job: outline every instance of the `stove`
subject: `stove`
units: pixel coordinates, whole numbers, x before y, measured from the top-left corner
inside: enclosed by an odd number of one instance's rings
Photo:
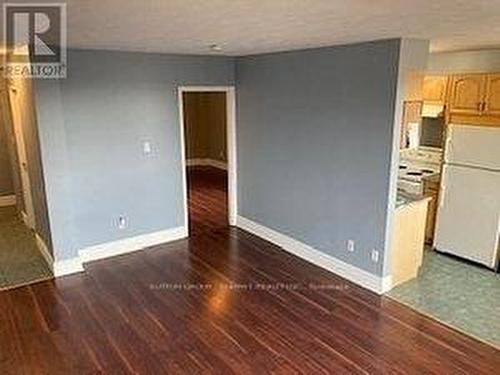
[[[441,164],[443,155],[443,150],[440,148],[433,147],[419,146],[421,147],[404,149],[400,151],[400,158],[402,162],[412,162],[424,164],[428,163],[431,164]]]
[[[428,176],[435,174],[440,172],[440,166],[438,165],[433,168],[431,166],[421,167],[417,165],[413,165],[411,166],[405,165],[404,168],[400,168],[398,175],[400,179],[404,179],[410,181],[421,182],[422,178]]]
[[[420,148],[402,150],[400,154],[400,162],[398,174],[398,188],[411,194],[418,195],[423,195],[423,187],[422,178],[439,173],[442,159],[442,150],[429,147],[418,147]]]

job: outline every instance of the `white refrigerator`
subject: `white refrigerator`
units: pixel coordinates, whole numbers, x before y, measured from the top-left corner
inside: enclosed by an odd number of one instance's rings
[[[463,125],[449,125],[445,149],[443,173],[438,207],[434,245],[437,250],[455,255],[484,265],[490,268],[497,269],[500,243],[500,128]]]

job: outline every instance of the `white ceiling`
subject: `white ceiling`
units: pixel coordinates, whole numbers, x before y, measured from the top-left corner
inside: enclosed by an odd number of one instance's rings
[[[67,0],[69,43],[72,47],[173,53],[206,54],[211,52],[207,45],[218,43],[224,49],[218,54],[241,55],[340,44],[400,36],[430,39],[433,51],[442,51],[500,47],[500,0],[162,0],[139,1],[127,0]]]

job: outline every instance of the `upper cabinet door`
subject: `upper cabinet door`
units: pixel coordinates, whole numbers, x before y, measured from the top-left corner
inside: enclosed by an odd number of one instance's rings
[[[445,104],[446,100],[447,89],[448,77],[439,75],[430,75],[424,77],[423,90],[423,102],[430,102],[438,104]]]
[[[500,116],[500,74],[488,74],[486,81],[486,91],[484,101],[485,101],[484,108],[484,113],[487,115],[496,116]]]
[[[480,115],[483,105],[486,76],[481,74],[465,74],[463,75],[456,75],[452,77],[450,102],[449,104],[451,114],[461,114]]]

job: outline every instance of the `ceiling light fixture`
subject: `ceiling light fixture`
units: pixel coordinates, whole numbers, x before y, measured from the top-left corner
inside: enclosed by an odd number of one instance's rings
[[[210,50],[214,52],[218,52],[222,51],[222,47],[220,45],[216,44],[210,44],[209,46]]]

